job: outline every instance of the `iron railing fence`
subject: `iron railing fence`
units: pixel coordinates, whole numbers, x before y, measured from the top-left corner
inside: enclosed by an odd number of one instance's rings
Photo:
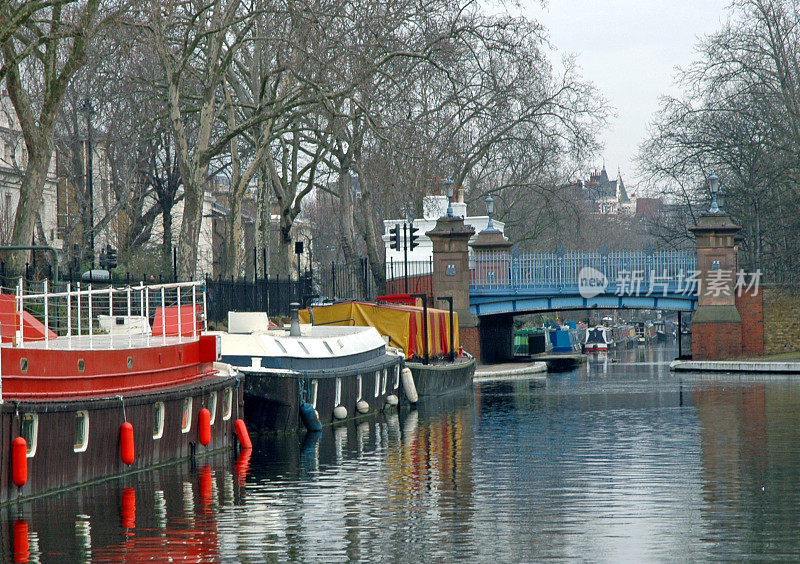
[[[585,253],[581,252],[553,254],[540,253],[518,254],[507,252],[478,252],[471,260],[471,286],[475,288],[528,288],[562,286],[578,286],[582,268],[590,267],[603,274],[611,285],[621,277],[639,272],[646,282],[653,274],[663,280],[677,281],[681,276],[688,277],[696,270],[696,254],[691,251],[664,251],[656,252],[616,251],[605,253]]]

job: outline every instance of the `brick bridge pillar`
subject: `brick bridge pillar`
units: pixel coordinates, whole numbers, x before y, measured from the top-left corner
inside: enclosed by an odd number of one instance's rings
[[[478,321],[476,316],[470,312],[469,290],[470,278],[468,241],[476,232],[471,226],[465,225],[462,217],[440,217],[433,230],[426,232],[433,245],[433,264],[432,287],[434,299],[441,296],[452,296],[454,310],[458,315],[460,343],[467,351],[479,358]]]
[[[696,226],[691,229],[696,238],[697,250],[698,290],[698,306],[692,316],[692,357],[697,360],[716,360],[740,356],[742,352],[742,320],[736,306],[735,285],[738,267],[737,255],[738,247],[736,236],[740,229],[725,212],[720,211],[715,213],[706,213],[701,216]]]
[[[514,342],[513,315],[501,314],[502,315],[481,316],[478,327],[480,342],[480,360],[484,363],[494,363],[512,360],[514,355]],[[512,244],[500,231],[492,228],[481,231],[470,244],[476,254],[491,252],[503,253],[508,252]],[[496,265],[484,263],[484,267],[496,272],[500,280],[502,281],[504,272],[508,270],[508,261],[502,257]]]

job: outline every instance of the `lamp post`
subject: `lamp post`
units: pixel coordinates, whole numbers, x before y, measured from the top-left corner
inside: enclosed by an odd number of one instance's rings
[[[709,185],[712,196],[711,206],[708,212],[714,214],[719,213],[720,209],[717,200],[717,196],[719,192],[719,180],[716,174],[712,171],[711,175],[709,177]]]
[[[485,200],[486,207],[488,218],[487,231],[495,231],[493,224],[494,201],[490,193]]]
[[[448,205],[446,215],[447,218],[450,219],[454,217],[454,214],[452,206],[452,202],[454,185],[454,181],[449,177],[444,180],[444,184],[445,190],[448,200]]]

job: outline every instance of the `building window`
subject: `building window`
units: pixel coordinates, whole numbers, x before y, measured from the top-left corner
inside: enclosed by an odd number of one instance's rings
[[[156,402],[154,406],[153,433],[152,432],[153,439],[159,439],[163,436],[165,407],[163,402]]]
[[[23,413],[21,419],[21,429],[20,433],[27,443],[27,457],[31,458],[31,457],[35,456],[38,438],[38,415],[31,413]]]
[[[87,411],[78,411],[76,414],[76,419],[74,448],[74,452],[85,452],[88,446],[89,430],[89,416]]]
[[[188,397],[184,399],[183,405],[183,409],[181,421],[181,429],[182,433],[187,433],[191,430],[192,412],[192,397]]]

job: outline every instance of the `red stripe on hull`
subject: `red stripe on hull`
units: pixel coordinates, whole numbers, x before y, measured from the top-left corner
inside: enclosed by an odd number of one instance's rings
[[[200,341],[142,348],[105,350],[75,350],[2,347],[2,367],[3,395],[8,399],[43,399],[85,397],[97,397],[180,385],[202,380],[215,373],[212,364],[201,351]]]

